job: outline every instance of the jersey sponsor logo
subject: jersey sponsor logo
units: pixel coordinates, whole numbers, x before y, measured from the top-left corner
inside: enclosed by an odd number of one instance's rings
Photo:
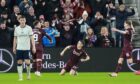
[[[11,70],[12,66],[13,68],[14,60],[13,55],[10,53],[11,52],[5,49],[0,49],[0,73],[9,72],[7,71]]]
[[[133,49],[132,54],[134,62],[135,63],[129,64],[127,61],[127,64],[130,70],[134,72],[139,71],[140,69],[140,48],[135,48],[137,49]]]

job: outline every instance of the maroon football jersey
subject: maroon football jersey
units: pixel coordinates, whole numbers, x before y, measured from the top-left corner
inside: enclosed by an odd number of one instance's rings
[[[127,48],[132,46],[131,42],[132,38],[132,34],[133,32],[132,28],[128,28],[130,29],[127,29],[128,33],[124,35],[124,47],[128,47]]]
[[[36,46],[37,49],[41,49],[42,47],[42,40],[43,36],[49,37],[48,38],[50,41],[51,39],[51,37],[47,35],[43,29],[33,29],[33,33]]]
[[[80,59],[87,56],[87,54],[83,49],[79,50],[78,50],[76,46],[72,46],[72,51],[70,57],[70,59],[69,59],[72,63],[73,64],[75,65],[79,63],[78,62],[80,61]]]

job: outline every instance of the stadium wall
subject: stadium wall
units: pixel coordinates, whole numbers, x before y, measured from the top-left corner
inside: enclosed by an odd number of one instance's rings
[[[78,71],[83,72],[110,72],[114,71],[117,64],[117,61],[119,56],[121,52],[121,49],[119,48],[87,48],[85,49],[91,58],[90,61],[81,63],[79,63],[79,66]],[[43,62],[43,67],[42,71],[45,72],[59,72],[64,65],[68,59],[70,55],[69,54],[70,51],[67,51],[64,56],[65,57],[60,57],[60,55],[59,55],[62,50],[62,48],[46,48],[44,49]],[[12,49],[0,49],[0,72],[16,72],[16,56],[12,53]],[[131,71],[128,67],[126,62],[125,60],[122,71]],[[25,63],[24,66],[23,64],[24,68],[25,68]],[[138,52],[140,52],[139,50]]]

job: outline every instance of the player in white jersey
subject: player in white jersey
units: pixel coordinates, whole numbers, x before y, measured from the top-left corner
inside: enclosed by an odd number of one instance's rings
[[[19,19],[20,26],[19,24],[19,26],[15,28],[14,35],[13,50],[14,54],[16,54],[17,60],[17,69],[19,77],[20,82],[22,80],[23,80],[22,72],[23,70],[22,65],[24,61],[25,61],[27,72],[27,79],[30,79],[30,56],[29,58],[30,49],[32,49],[32,52],[35,53],[36,51],[34,40],[33,35],[32,28],[30,26],[26,25],[26,18],[23,16],[22,15]]]

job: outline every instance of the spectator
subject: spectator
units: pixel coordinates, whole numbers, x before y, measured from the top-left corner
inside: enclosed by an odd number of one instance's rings
[[[118,0],[120,6],[121,5],[123,4],[123,0]]]
[[[37,21],[37,15],[36,17],[34,9],[31,5],[28,10],[28,14],[26,14],[27,24],[33,28],[34,28],[33,23],[36,19]]]
[[[85,42],[85,46],[88,47],[96,47],[97,36],[95,35],[93,29],[92,28],[88,28],[87,33],[84,39]]]
[[[126,21],[128,17],[134,15],[135,14],[135,10],[134,9],[130,7],[130,8],[132,11],[133,12],[128,12],[126,9],[124,4],[123,4],[119,6],[119,10],[118,10],[113,6],[111,6],[110,14],[113,15],[117,16],[116,17],[116,28],[120,30],[123,30],[124,29],[124,25],[125,19]],[[120,33],[116,33],[116,47],[120,47],[120,44],[118,43],[121,43],[121,48],[123,45],[123,37]]]
[[[4,11],[1,13],[0,22],[3,22],[4,21],[9,28],[11,25],[11,20],[7,12],[5,11]]]
[[[12,28],[7,27],[5,22],[1,22],[0,25],[0,48],[7,48],[12,47],[12,43],[13,33],[14,29]]]
[[[58,33],[54,28],[50,27],[50,23],[47,21],[45,21],[44,24],[45,27],[44,30],[51,38],[52,39],[52,43],[51,44],[48,38],[44,36],[43,39],[43,45],[46,47],[53,47],[57,44],[56,43],[55,35],[58,35]]]
[[[88,4],[86,0],[80,0],[78,4],[78,6],[76,6],[75,10],[74,8],[74,17],[77,19],[81,17],[84,10],[85,12],[85,9],[88,13],[90,17],[92,13],[92,10],[90,6]]]
[[[68,14],[64,14],[64,16],[61,22],[61,23],[65,25],[66,24],[70,25],[74,25],[74,23],[73,23],[75,19],[73,19],[73,17]]]
[[[101,26],[106,26],[107,25],[107,21],[106,20],[103,16],[99,11],[97,11],[94,18],[93,18],[91,26],[95,32],[95,34],[99,34],[101,29]]]
[[[44,15],[40,15],[39,18],[39,20],[43,28],[44,28],[44,25],[45,19]]]
[[[72,44],[73,36],[73,29],[70,27],[73,27],[68,24],[64,24],[66,25],[63,25],[63,28],[60,34],[60,45],[65,47],[66,46],[67,46]]]
[[[84,11],[82,15],[82,17],[80,21],[78,22],[79,24],[77,30],[78,28],[78,31],[77,35],[78,33],[78,38],[79,40],[83,40],[83,38],[86,34],[87,33],[87,29],[88,29],[91,23],[89,18],[88,15],[87,11]]]
[[[51,18],[55,15],[53,14],[57,14],[60,19],[62,17],[63,9],[62,9],[60,4],[60,0],[48,0],[50,1],[46,0],[45,14],[46,20],[52,21],[51,20],[54,18]]]
[[[110,47],[114,47],[114,40],[109,33],[108,28],[106,27],[102,27],[101,30],[100,34],[98,36],[98,46],[101,47],[105,47],[103,48]]]
[[[64,14],[70,14],[70,16],[74,17],[73,13],[74,15],[74,7],[78,4],[79,0],[73,0],[75,1],[69,0],[65,0],[65,3],[64,0],[60,0],[61,4],[62,9],[63,7]]]
[[[8,12],[9,15],[10,11],[10,10],[7,5],[6,0],[0,0],[0,14],[5,11]]]
[[[52,21],[52,22],[51,26],[57,28],[58,32],[59,31],[62,29],[61,24],[61,20],[57,14],[54,14]]]
[[[19,7],[21,11],[23,14],[27,14],[28,10],[29,7],[30,9],[30,6],[34,6],[33,5],[32,1],[28,0],[22,0],[24,1],[20,2]]]
[[[20,14],[21,13],[19,8],[16,4],[13,8],[13,14],[12,12],[10,19],[11,17],[11,27],[14,28],[19,24],[18,20],[17,19],[18,14]]]
[[[39,16],[43,14],[44,16],[45,12],[44,14],[46,4],[45,0],[35,0],[34,3],[34,7],[36,11],[35,12],[37,16]],[[39,10],[40,9],[42,10]]]
[[[103,0],[95,0],[95,2],[94,2],[92,7],[93,11],[93,15],[95,15],[98,10],[105,18],[106,16],[106,11],[105,6],[106,8],[105,1]]]

